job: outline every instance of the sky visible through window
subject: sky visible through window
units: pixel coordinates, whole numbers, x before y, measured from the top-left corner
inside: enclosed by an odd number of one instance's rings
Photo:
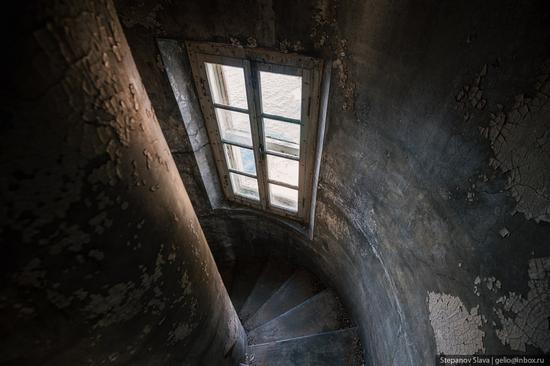
[[[296,212],[298,203],[299,167],[302,99],[302,81],[300,76],[296,76],[260,71],[259,75],[263,132],[259,139],[260,143],[264,146],[268,181],[267,187],[269,203],[273,206]],[[247,98],[244,68],[206,63],[208,78],[218,126],[222,140],[225,160],[230,172],[231,185],[235,194],[251,199],[259,200],[257,170],[253,142],[251,123]]]

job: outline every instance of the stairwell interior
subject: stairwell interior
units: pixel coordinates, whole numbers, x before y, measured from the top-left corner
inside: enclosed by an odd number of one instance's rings
[[[34,0],[14,2],[2,24],[3,65],[0,111],[0,365],[35,366],[96,365],[299,366],[400,366],[433,365],[440,355],[491,355],[546,356],[550,350],[550,193],[550,125],[550,6],[547,1],[329,0],[141,0]],[[208,101],[208,79],[198,76],[188,44],[215,45],[230,53],[209,55],[245,70],[246,107]],[[254,71],[300,76],[313,101],[295,88],[280,100],[302,101],[304,116],[318,115],[318,133],[309,140],[303,118],[266,113],[262,108],[261,81]],[[210,135],[206,124],[215,120],[214,107],[249,117],[253,143]],[[289,160],[298,167],[298,182],[268,175],[263,158],[268,155]],[[222,143],[250,150],[240,166],[223,167]],[[271,146],[261,146],[263,117],[296,126],[276,129]],[[256,200],[253,204],[230,194],[239,191],[223,173],[241,175],[243,191]],[[295,146],[298,135],[317,159],[310,166]],[[268,195],[271,186],[288,193],[275,210]],[[299,178],[304,171],[312,185],[306,187]],[[299,73],[285,62],[302,67]]]

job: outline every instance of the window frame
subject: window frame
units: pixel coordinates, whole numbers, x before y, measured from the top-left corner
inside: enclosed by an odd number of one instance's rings
[[[323,69],[323,60],[294,54],[289,54],[260,49],[243,48],[222,44],[187,41],[186,46],[198,96],[222,189],[227,199],[240,204],[294,220],[307,225],[312,220],[316,180],[315,168],[320,157],[316,155],[318,143],[321,89],[321,80]],[[297,211],[293,212],[269,203],[269,183],[289,187],[290,185],[268,179],[267,162],[267,155],[282,156],[266,150],[263,118],[271,116],[261,112],[261,96],[260,71],[280,73],[290,75],[300,75],[302,79],[302,96],[300,126],[300,147],[298,159],[291,159],[299,161],[299,174]],[[249,117],[259,197],[258,201],[244,197],[234,193],[230,179],[230,169],[225,157],[222,135],[218,127],[215,108],[219,108],[243,113],[243,109],[218,105],[212,100],[205,63],[211,63],[242,67],[244,73]],[[236,142],[229,144],[239,146]],[[275,120],[282,120],[280,116]],[[240,172],[236,174],[246,175]]]

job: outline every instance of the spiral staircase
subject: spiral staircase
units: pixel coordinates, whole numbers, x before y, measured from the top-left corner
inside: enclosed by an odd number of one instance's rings
[[[362,351],[357,328],[350,319],[334,291],[326,287],[311,273],[303,268],[294,266],[283,260],[272,258],[264,261],[256,260],[227,263],[220,267],[220,272],[238,314],[248,335],[248,350],[246,363],[241,365],[256,366],[357,366],[363,365]]]

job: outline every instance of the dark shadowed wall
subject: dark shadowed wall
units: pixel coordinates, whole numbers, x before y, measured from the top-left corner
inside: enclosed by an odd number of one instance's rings
[[[244,331],[224,287],[196,216],[142,83],[111,1],[75,1],[26,2],[12,15],[12,37],[7,45],[12,62],[4,68],[1,112],[2,116],[0,143],[0,244],[0,365],[235,365],[243,358],[246,344]]]

